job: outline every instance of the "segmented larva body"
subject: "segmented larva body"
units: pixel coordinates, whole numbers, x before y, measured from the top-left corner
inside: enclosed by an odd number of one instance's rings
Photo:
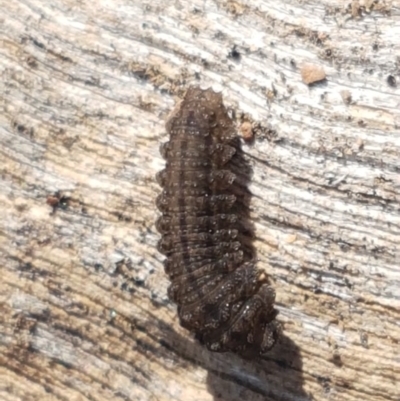
[[[162,236],[158,246],[159,251],[166,255],[165,270],[171,281],[168,293],[171,300],[177,304],[181,325],[194,333],[199,341],[212,351],[223,352],[230,351],[245,355],[262,355],[274,346],[281,326],[275,319],[277,313],[274,307],[275,294],[264,273],[256,268],[250,247],[246,242],[246,228],[243,220],[244,196],[246,192],[245,171],[240,161],[240,144],[232,122],[222,102],[222,95],[195,87],[189,89],[168,120],[166,126],[170,141],[161,146],[161,153],[166,161],[166,168],[157,174],[157,179],[163,190],[157,201],[157,205],[162,214],[156,225]]]

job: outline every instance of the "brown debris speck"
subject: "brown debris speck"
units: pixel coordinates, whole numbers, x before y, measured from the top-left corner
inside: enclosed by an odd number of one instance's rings
[[[253,130],[252,125],[249,121],[245,121],[241,124],[240,129],[240,131],[243,138],[246,142],[252,141],[254,137],[254,133]]]
[[[64,195],[59,191],[52,195],[49,195],[46,199],[46,203],[53,208],[52,214],[55,213],[56,209],[60,208],[62,209],[66,209],[69,205],[70,198]]]
[[[302,81],[308,85],[324,80],[326,78],[326,74],[322,66],[307,63],[302,65],[301,70]]]
[[[352,98],[351,93],[349,90],[343,90],[340,92],[343,102],[348,105],[352,102]]]
[[[28,56],[26,59],[26,63],[27,63],[29,67],[33,68],[37,68],[38,66],[38,64],[36,60],[33,56]]]

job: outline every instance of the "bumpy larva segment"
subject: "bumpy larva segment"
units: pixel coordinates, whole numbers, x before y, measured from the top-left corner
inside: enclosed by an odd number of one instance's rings
[[[232,123],[222,102],[222,96],[211,91],[191,87],[165,124],[171,140],[161,146],[160,151],[166,162],[166,168],[157,175],[157,180],[164,190],[155,202],[162,214],[155,225],[162,235],[158,247],[159,251],[166,255],[165,270],[172,282],[168,292],[170,299],[178,305],[178,312],[182,326],[195,333],[197,338],[211,350],[220,352],[231,351],[250,356],[265,353],[275,344],[280,328],[275,318],[277,313],[274,307],[275,292],[270,286],[265,275],[256,268],[245,241],[244,225],[241,218],[242,194],[246,189],[240,176],[241,169],[237,162],[240,146]]]

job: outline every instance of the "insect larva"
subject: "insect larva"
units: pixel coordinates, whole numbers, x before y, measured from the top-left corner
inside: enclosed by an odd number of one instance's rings
[[[247,193],[245,173],[240,162],[241,147],[232,122],[222,102],[222,96],[209,90],[192,87],[186,93],[183,99],[174,110],[166,124],[169,141],[161,146],[161,153],[166,161],[166,168],[156,176],[163,190],[156,203],[162,214],[156,225],[162,236],[158,246],[159,251],[166,255],[165,270],[172,282],[168,292],[170,299],[177,304],[181,325],[195,334],[197,339],[211,350],[219,352],[231,351],[247,356],[262,355],[272,348],[278,337],[281,325],[275,320],[277,312],[274,308],[275,292],[270,285],[264,272],[257,269],[243,215],[248,214],[243,194]]]

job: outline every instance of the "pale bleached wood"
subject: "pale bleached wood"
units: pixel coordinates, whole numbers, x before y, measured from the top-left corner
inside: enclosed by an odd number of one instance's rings
[[[388,85],[389,74],[400,82],[400,5],[398,1],[294,1],[152,1],[0,0],[0,264],[1,268],[0,399],[9,401],[24,400],[197,400],[337,400],[394,401],[400,398],[400,275],[399,260],[400,218],[400,88]],[[176,100],[190,83],[222,90],[226,104],[236,112],[239,125],[241,112],[258,128],[255,143],[243,147],[254,169],[252,211],[257,232],[256,244],[260,265],[272,276],[285,329],[281,344],[272,351],[267,361],[243,361],[236,356],[211,354],[199,346],[178,324],[174,307],[166,297],[167,280],[162,270],[162,257],[156,252],[155,210],[154,200],[159,191],[153,175],[164,165],[158,151],[159,143],[165,140],[164,119]],[[310,88],[301,81],[300,66],[307,61],[324,67],[328,81]],[[70,199],[66,208],[53,211],[45,200],[58,190]]]

